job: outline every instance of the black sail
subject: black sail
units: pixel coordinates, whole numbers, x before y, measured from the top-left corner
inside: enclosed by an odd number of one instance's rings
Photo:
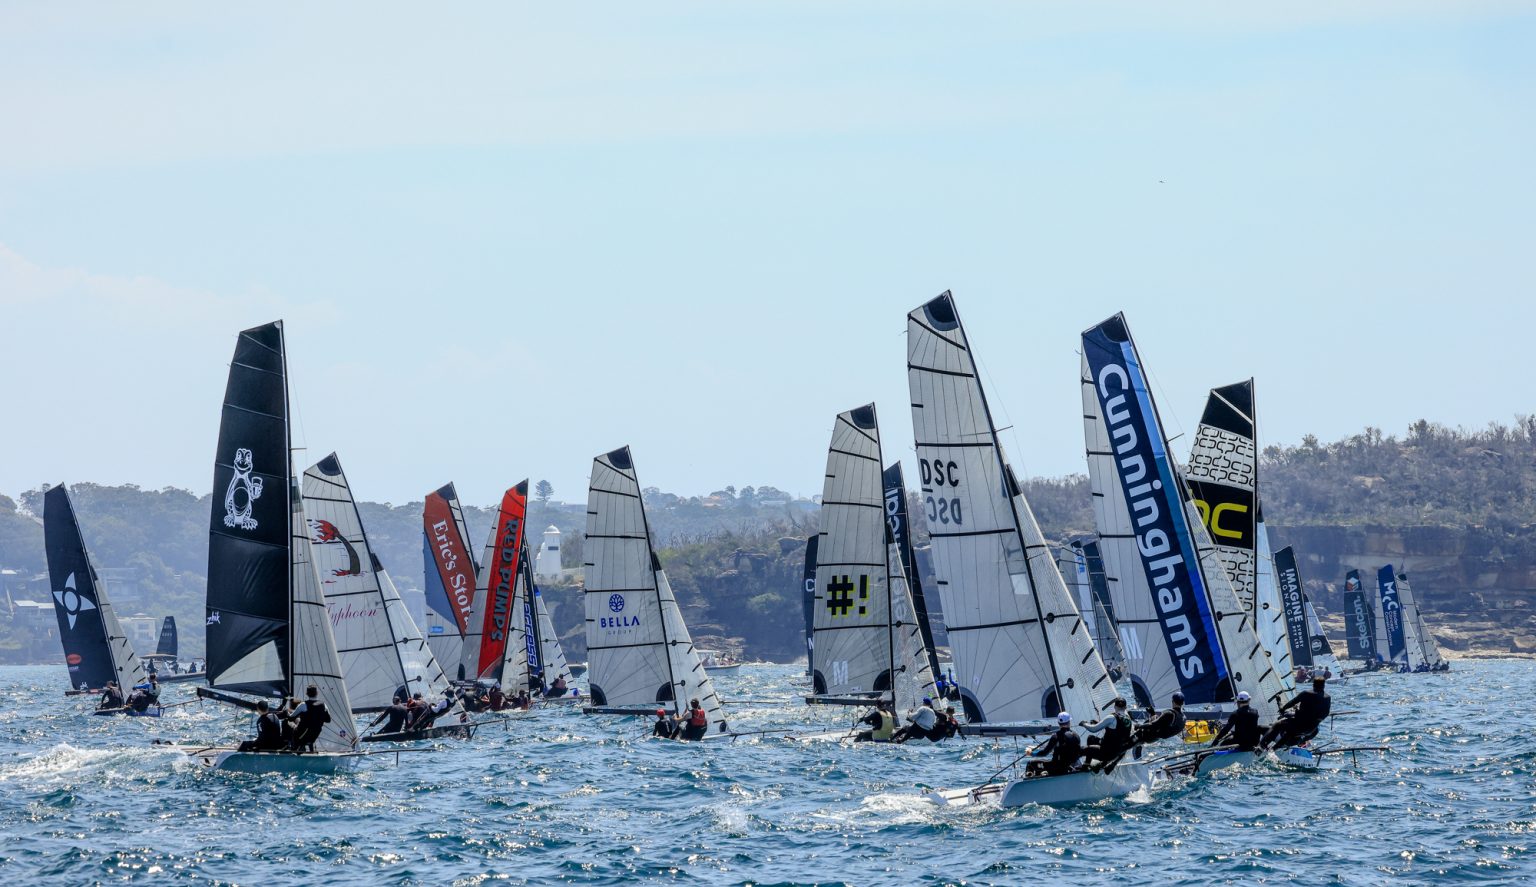
[[[44,495],[44,534],[51,589],[71,688],[101,689],[110,681],[127,688],[143,679],[141,666],[115,618],[88,554],[68,492],[62,484],[49,489]]]
[[[178,638],[177,627],[173,616],[165,616],[163,622],[155,654],[159,657],[167,657],[174,660],[178,655]]]
[[[216,453],[210,523],[207,598],[207,673],[212,687],[261,695],[285,695],[289,693],[290,631],[290,516],[292,489],[285,355],[282,323],[278,321],[240,333],[229,372]]]

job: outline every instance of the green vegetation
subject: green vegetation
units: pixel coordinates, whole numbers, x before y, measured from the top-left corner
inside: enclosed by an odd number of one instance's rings
[[[1468,431],[1418,421],[1400,439],[1373,428],[1327,445],[1309,436],[1296,446],[1271,446],[1264,451],[1261,475],[1266,516],[1271,524],[1285,527],[1434,526],[1477,529],[1508,559],[1536,562],[1536,427],[1536,418],[1522,416],[1515,424]],[[771,486],[724,488],[706,497],[683,497],[648,488],[643,492],[661,557],[695,636],[741,639],[749,656],[788,658],[802,653],[801,576],[804,538],[816,530],[816,508]],[[128,609],[178,617],[187,651],[200,654],[209,498],[174,489],[155,491],[81,483],[71,487],[86,539],[99,568],[134,568],[143,605]],[[26,580],[46,571],[40,520],[43,490],[32,490],[14,500],[0,495],[0,567],[18,571],[12,594],[43,600],[47,592]],[[359,507],[376,551],[404,593],[421,590],[420,501],[400,505],[364,503]],[[1093,523],[1086,477],[1029,480],[1025,492],[1048,539],[1092,531]],[[553,503],[547,482],[540,482],[530,506],[529,542],[537,547],[543,528],[552,524],[561,529],[564,566],[581,566],[585,505]],[[561,587],[550,595],[563,636],[579,636],[583,616],[578,593]],[[492,519],[489,509],[465,507],[477,554]],[[0,662],[21,648],[8,623],[0,618]],[[915,496],[911,509],[916,537],[921,543],[927,532]]]

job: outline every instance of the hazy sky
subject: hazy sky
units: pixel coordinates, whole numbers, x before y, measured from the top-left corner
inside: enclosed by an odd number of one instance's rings
[[[468,502],[486,505],[523,476],[551,479],[559,499],[582,501],[592,455],[629,442],[643,483],[686,494],[754,483],[818,494],[834,414],[876,399],[889,457],[911,454],[903,315],[941,290],[954,289],[1013,460],[1028,475],[1083,471],[1077,352],[1079,332],[1118,310],[1127,312],[1174,433],[1192,430],[1209,387],[1256,375],[1264,442],[1345,436],[1369,424],[1397,434],[1418,417],[1470,427],[1536,410],[1530,366],[1536,231],[1536,13],[1530,4],[1384,0],[1343,4],[906,4],[902,3],[488,4],[430,10],[415,4],[6,4],[0,17],[0,492],[76,480],[209,489],[225,371],[238,329],[286,319],[299,445],[311,460],[337,449],[360,497],[404,503],[452,479]]]

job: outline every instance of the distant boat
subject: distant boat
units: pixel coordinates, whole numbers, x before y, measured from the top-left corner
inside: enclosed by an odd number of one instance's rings
[[[733,675],[739,672],[742,664],[727,654],[701,649],[697,651],[705,671],[713,675]]]
[[[1422,610],[1418,605],[1406,572],[1402,572],[1397,575],[1399,592],[1404,610],[1404,621],[1411,647],[1417,651],[1417,660],[1413,665],[1413,670],[1437,672],[1449,670],[1449,666],[1433,637],[1425,626],[1422,615]]]
[[[153,654],[147,654],[142,657],[146,664],[147,672],[156,675],[159,683],[164,684],[201,680],[207,675],[203,670],[194,668],[196,662],[190,663],[186,671],[179,670],[179,647],[177,626],[174,617],[167,615],[163,620],[156,650]]]
[[[44,540],[57,622],[72,694],[101,693],[109,682],[116,684],[126,698],[130,688],[145,681],[145,672],[121,626],[86,547],[68,491],[62,483],[49,489],[44,496]]]
[[[682,717],[696,698],[707,715],[707,733],[719,735],[729,731],[715,688],[696,651],[669,582],[653,548],[638,479],[628,446],[595,457],[590,478],[586,533],[585,608],[590,703],[586,713],[648,715],[661,708]]]
[[[464,637],[461,671],[464,680],[498,685],[504,692],[513,693],[528,686],[525,652],[519,644],[512,643],[513,633],[522,625],[523,615],[515,604],[515,591],[521,580],[525,533],[528,481],[524,480],[505,491],[488,533],[477,573],[470,612]]]
[[[250,772],[330,772],[353,765],[357,738],[350,700],[314,558],[297,472],[292,463],[283,323],[279,321],[241,332],[231,362],[216,454],[210,527],[206,625],[209,687],[197,689],[200,696],[251,710],[254,696],[276,702],[285,697],[304,698],[307,685],[315,685],[331,716],[314,743],[315,752],[240,751],[233,747],[187,748],[192,758],[212,768]]]

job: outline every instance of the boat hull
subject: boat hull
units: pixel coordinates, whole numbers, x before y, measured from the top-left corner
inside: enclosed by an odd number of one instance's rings
[[[1095,802],[1111,798],[1124,797],[1150,784],[1150,772],[1147,765],[1139,763],[1122,763],[1109,773],[1081,771],[1058,776],[1026,777],[999,784],[995,783],[967,790],[933,792],[929,796],[937,802],[955,806],[966,806],[974,804],[994,804],[1005,809],[1033,805],[1060,806]]]
[[[741,664],[734,664],[732,665],[724,665],[704,666],[706,672],[712,675],[734,675],[740,672]]]
[[[153,706],[141,712],[127,707],[121,707],[95,710],[91,714],[99,716],[122,715],[130,717],[146,717],[157,718],[161,717],[163,710],[158,706]]]
[[[300,754],[289,752],[243,752],[230,748],[207,748],[187,751],[194,760],[211,769],[229,772],[258,773],[293,773],[328,774],[350,770],[355,766],[357,756],[353,754],[320,753]]]

